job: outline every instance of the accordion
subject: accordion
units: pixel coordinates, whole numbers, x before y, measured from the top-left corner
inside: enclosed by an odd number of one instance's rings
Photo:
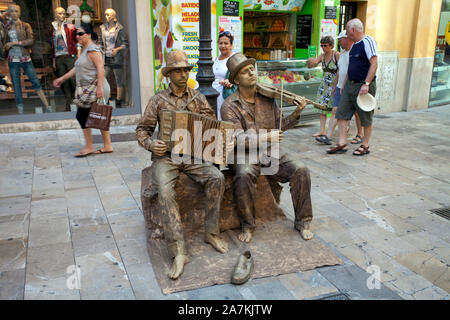
[[[165,142],[170,152],[176,154],[187,156],[220,165],[226,165],[228,153],[226,147],[233,139],[234,126],[231,122],[219,121],[199,114],[186,111],[178,111],[164,110],[160,115],[160,126],[159,139]]]

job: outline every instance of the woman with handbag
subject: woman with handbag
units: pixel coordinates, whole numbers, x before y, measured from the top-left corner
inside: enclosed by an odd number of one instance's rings
[[[108,101],[109,97],[105,97],[104,94],[106,83],[104,80],[104,72],[103,55],[99,46],[94,43],[92,38],[96,39],[96,35],[89,24],[82,23],[77,30],[77,39],[83,48],[81,55],[77,60],[73,69],[63,76],[57,79],[53,83],[54,86],[59,88],[64,81],[76,76],[76,89],[74,102],[78,108],[76,117],[83,131],[86,145],[75,157],[81,158],[94,154],[113,153],[111,142],[110,132],[101,130],[102,137],[104,142],[104,147],[96,151],[93,145],[93,139],[91,129],[87,128],[86,124],[92,104],[98,100]]]

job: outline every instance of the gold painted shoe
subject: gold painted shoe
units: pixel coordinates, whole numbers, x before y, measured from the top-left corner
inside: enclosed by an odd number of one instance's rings
[[[231,278],[231,283],[238,285],[244,284],[245,283],[249,280],[254,268],[254,262],[251,254],[250,251],[248,251],[241,255],[240,255]]]

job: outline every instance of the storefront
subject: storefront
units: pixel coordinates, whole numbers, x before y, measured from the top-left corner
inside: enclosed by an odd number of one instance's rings
[[[443,0],[440,18],[439,29],[437,39],[431,86],[430,99],[430,107],[438,106],[450,103],[450,1],[446,0]]]
[[[291,1],[281,0],[212,0],[212,59],[218,57],[217,36],[221,31],[230,31],[234,37],[234,52],[241,52],[256,59],[259,78],[259,82],[277,85],[283,83],[285,89],[311,99],[315,99],[322,74],[321,68],[307,69],[306,64],[307,59],[320,54],[320,38],[327,35],[337,38],[340,0],[295,0]],[[154,72],[155,92],[167,88],[167,80],[162,76],[161,69],[165,65],[164,56],[172,50],[182,50],[186,52],[191,63],[195,65],[198,59],[198,25],[199,19],[198,0],[152,0],[152,20],[154,44]],[[195,66],[188,82],[189,87],[198,88]]]
[[[120,0],[44,0],[24,1],[0,0],[0,11],[2,47],[0,58],[0,124],[41,122],[74,119],[75,106],[72,101],[74,93],[74,83],[69,81],[61,88],[55,88],[52,84],[54,79],[66,73],[75,62],[79,53],[72,25],[76,28],[83,22],[90,22],[99,36],[97,42],[104,51],[106,79],[110,87],[110,98],[108,103],[115,108],[113,116],[122,116],[140,114],[140,88],[137,43],[136,7],[134,1]],[[23,26],[29,25],[31,30],[26,36],[30,45],[22,45],[27,50],[21,50],[20,46],[12,46],[7,43],[16,41],[17,35],[12,26],[17,25],[17,21],[21,21]],[[62,18],[58,18],[58,12],[62,14]],[[106,16],[110,17],[109,25]],[[116,47],[122,49],[113,51]]]

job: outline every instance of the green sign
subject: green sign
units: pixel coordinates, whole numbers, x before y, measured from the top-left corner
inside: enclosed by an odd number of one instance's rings
[[[317,51],[317,47],[315,46],[308,46],[308,58],[315,58],[316,56]]]

